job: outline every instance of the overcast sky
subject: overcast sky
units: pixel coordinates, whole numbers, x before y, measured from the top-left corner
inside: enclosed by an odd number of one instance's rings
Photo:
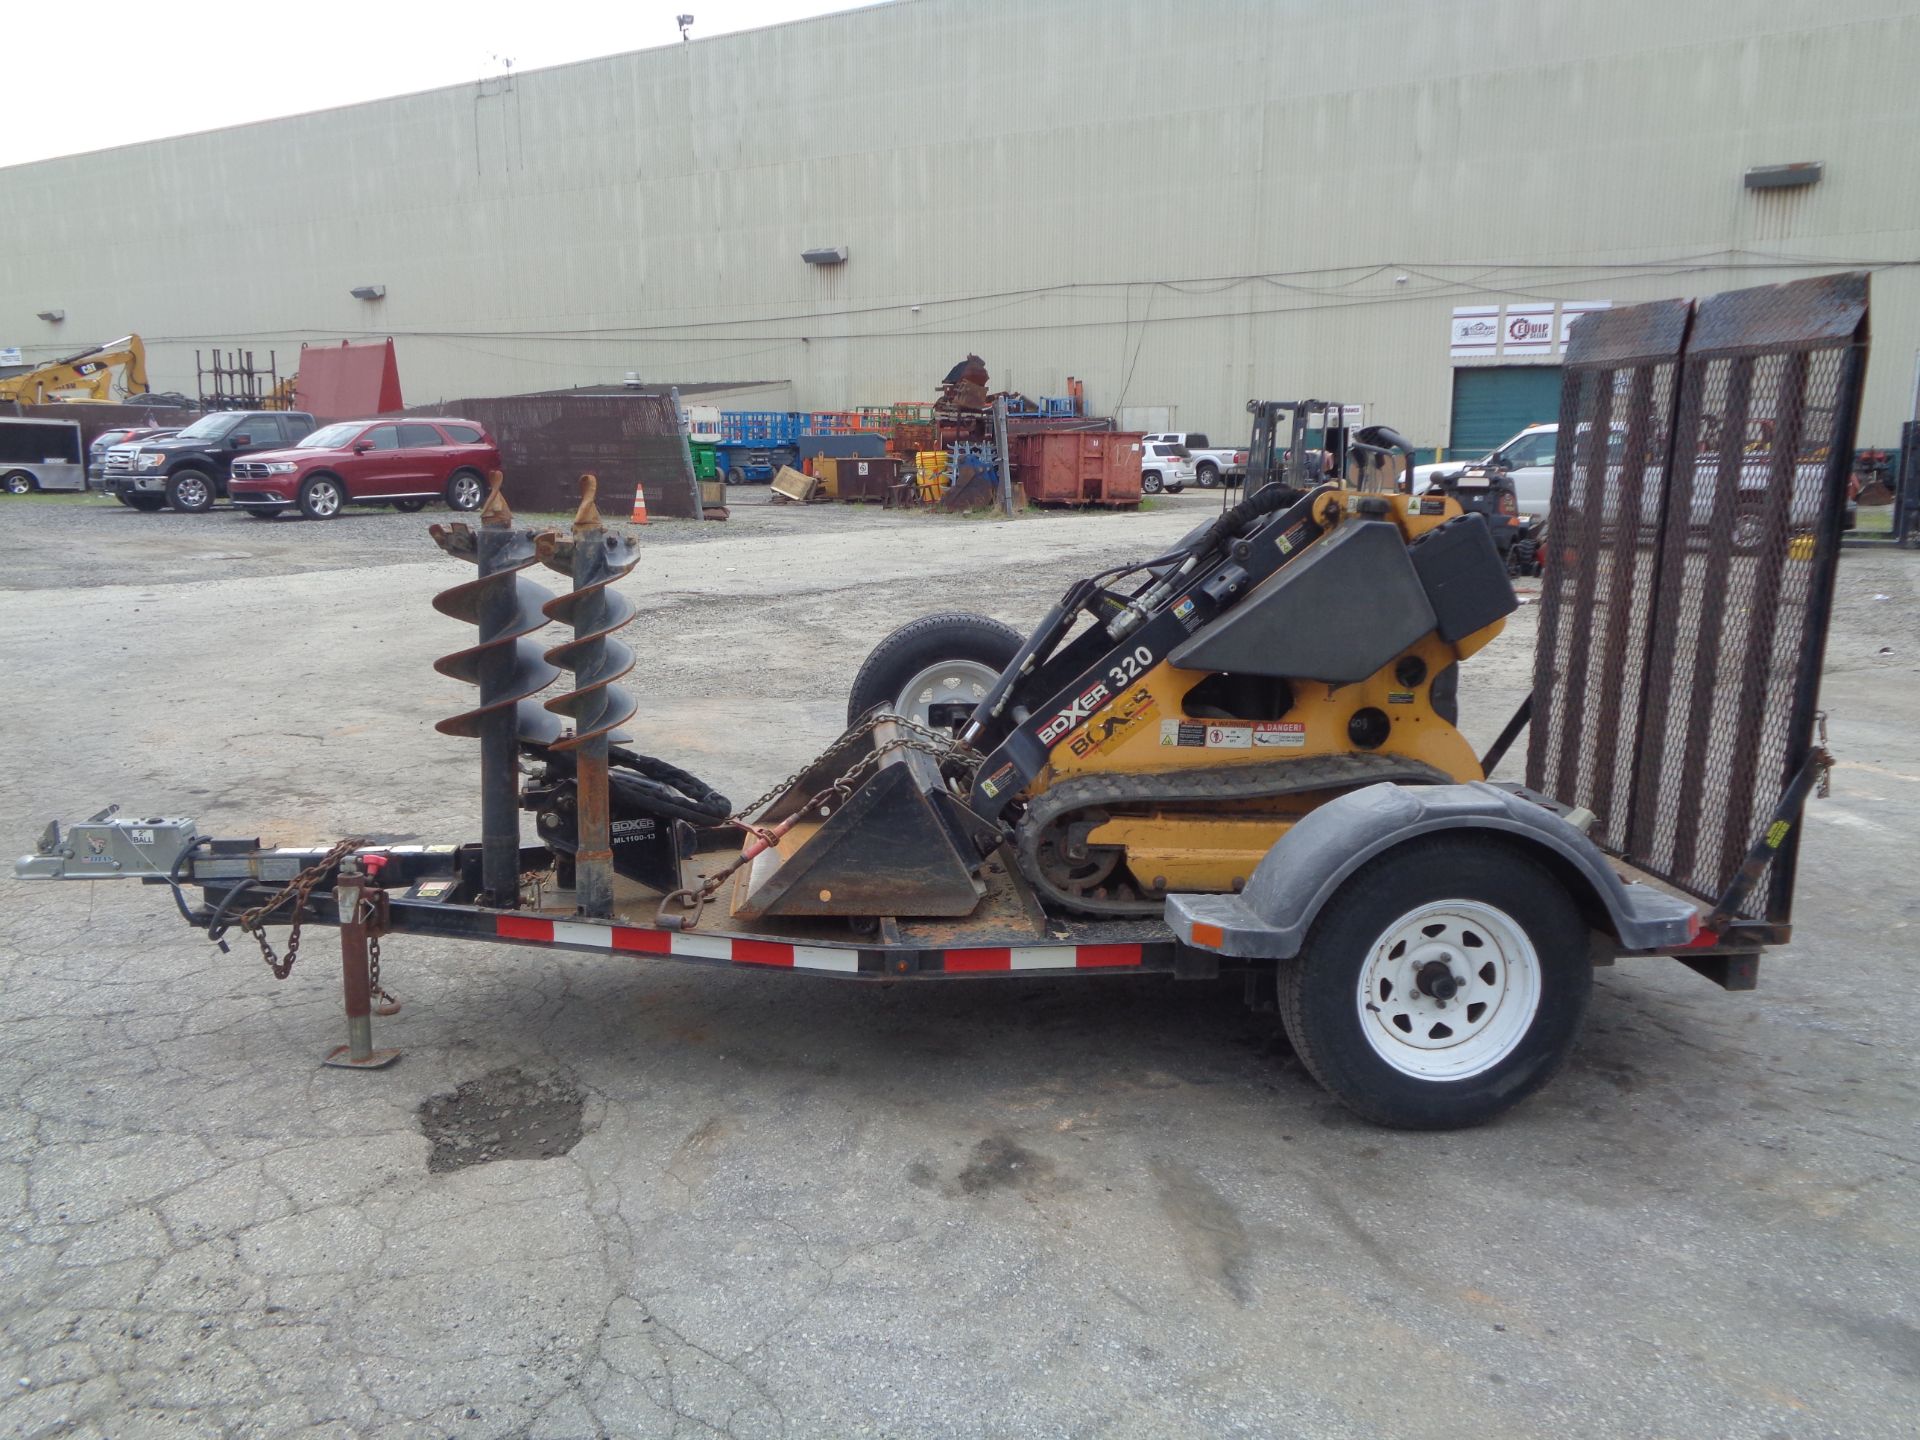
[[[444,86],[502,72],[504,59],[518,71],[679,42],[676,14],[693,13],[696,38],[848,9],[872,0],[472,0],[457,4],[405,0],[303,0],[222,10],[205,4],[163,5],[110,0],[56,0],[49,4],[1,0],[0,166],[176,135]]]

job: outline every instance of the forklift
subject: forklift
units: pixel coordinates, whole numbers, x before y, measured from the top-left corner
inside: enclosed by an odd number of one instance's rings
[[[1597,965],[1669,955],[1729,989],[1753,988],[1761,951],[1788,941],[1800,815],[1829,760],[1816,741],[1817,694],[1866,349],[1867,278],[1851,275],[1593,313],[1575,322],[1565,372],[1555,514],[1573,517],[1541,596],[1532,693],[1483,755],[1457,729],[1458,668],[1499,640],[1518,602],[1485,521],[1446,495],[1405,495],[1394,480],[1414,450],[1390,427],[1362,426],[1308,450],[1299,405],[1289,448],[1255,445],[1246,496],[1167,551],[1076,580],[1028,633],[947,686],[962,657],[922,621],[883,642],[862,673],[879,700],[796,776],[744,807],[667,761],[634,753],[620,731],[638,704],[618,683],[639,661],[616,637],[635,609],[616,587],[640,562],[636,540],[601,523],[589,478],[570,534],[518,530],[496,484],[478,525],[433,526],[435,542],[477,573],[433,602],[477,634],[436,668],[477,688],[476,704],[437,728],[480,743],[480,837],[474,842],[289,848],[201,835],[191,818],[98,816],[47,832],[15,869],[25,879],[135,878],[169,889],[184,919],[214,937],[248,934],[278,977],[292,967],[268,927],[338,926],[348,1035],[327,1063],[378,1069],[397,1053],[373,1046],[373,1016],[394,1009],[378,971],[378,940],[416,934],[893,983],[1022,978],[1240,979],[1252,1004],[1276,1010],[1307,1071],[1355,1113],[1386,1126],[1438,1129],[1490,1121],[1545,1085],[1577,1043]],[[1774,421],[1778,451],[1714,457],[1699,447],[1703,401]],[[1695,544],[1730,531],[1755,466],[1766,475],[1763,544]],[[1487,779],[1524,732],[1525,783]],[[1633,464],[1610,463],[1606,441],[1620,427]],[[529,578],[538,566],[572,582],[556,594]]]

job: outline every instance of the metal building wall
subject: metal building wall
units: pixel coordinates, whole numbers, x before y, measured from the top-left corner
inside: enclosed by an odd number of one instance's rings
[[[793,404],[810,409],[918,398],[969,348],[986,357],[996,384],[1052,394],[1080,375],[1095,409],[1171,404],[1183,426],[1239,433],[1246,398],[1310,393],[1366,403],[1426,444],[1445,440],[1451,374],[1446,330],[1452,306],[1497,298],[1645,299],[1803,275],[1768,256],[1841,266],[1920,255],[1920,187],[1903,139],[1920,131],[1920,7],[1911,0],[1608,0],[907,0],[854,12],[274,122],[0,170],[0,341],[46,355],[135,329],[152,341],[155,387],[191,389],[194,343],[279,348],[283,371],[301,339],[395,335],[408,401],[616,381],[630,369],[664,382],[753,375],[793,381]],[[1887,443],[1908,409],[1920,329],[1920,284],[1908,267],[1875,276],[1876,345],[1862,439]],[[1825,160],[1827,176],[1808,191],[1746,192],[1749,165]],[[845,266],[804,266],[802,248],[846,244]],[[34,313],[54,306],[69,316],[56,333]],[[383,302],[347,296],[370,282],[388,287]]]

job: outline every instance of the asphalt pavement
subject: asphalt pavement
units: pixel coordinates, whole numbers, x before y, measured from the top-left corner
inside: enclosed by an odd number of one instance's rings
[[[388,944],[384,974],[405,1007],[377,1029],[403,1060],[377,1075],[319,1068],[341,1033],[337,965],[321,931],[283,984],[243,942],[224,955],[181,923],[164,888],[1,882],[0,1436],[886,1436],[1911,1437],[1920,1408],[1915,851],[1920,842],[1920,556],[1848,552],[1823,698],[1840,767],[1809,818],[1794,945],[1765,959],[1757,993],[1731,996],[1666,960],[1601,970],[1587,1033],[1572,1064],[1542,1095],[1483,1130],[1418,1136],[1371,1128],[1333,1104],[1232,986],[1115,979],[889,986],[407,938]],[[433,592],[471,576],[425,537],[429,514],[314,522],[140,515],[111,505],[0,502],[1,830],[24,853],[46,822],[102,809],[195,816],[204,831],[310,845],[352,834],[462,841],[477,830],[476,750],[431,728],[472,694],[430,668],[471,633],[431,610]],[[936,608],[973,608],[1029,625],[1076,575],[1164,547],[1218,501],[1188,494],[1135,515],[1049,515],[1000,524],[834,507],[737,506],[728,524],[656,523],[641,534],[637,743],[746,797],[790,771],[837,733],[857,663],[892,625]],[[1529,684],[1533,612],[1462,670],[1463,729],[1484,744]]]

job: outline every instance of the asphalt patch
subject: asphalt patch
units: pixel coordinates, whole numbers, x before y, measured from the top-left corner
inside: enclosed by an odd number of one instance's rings
[[[582,1137],[583,1095],[575,1083],[565,1075],[534,1075],[517,1068],[505,1068],[459,1085],[453,1092],[429,1097],[416,1110],[421,1130],[434,1145],[427,1164],[431,1173],[443,1173],[493,1161],[553,1158],[568,1153]]]

